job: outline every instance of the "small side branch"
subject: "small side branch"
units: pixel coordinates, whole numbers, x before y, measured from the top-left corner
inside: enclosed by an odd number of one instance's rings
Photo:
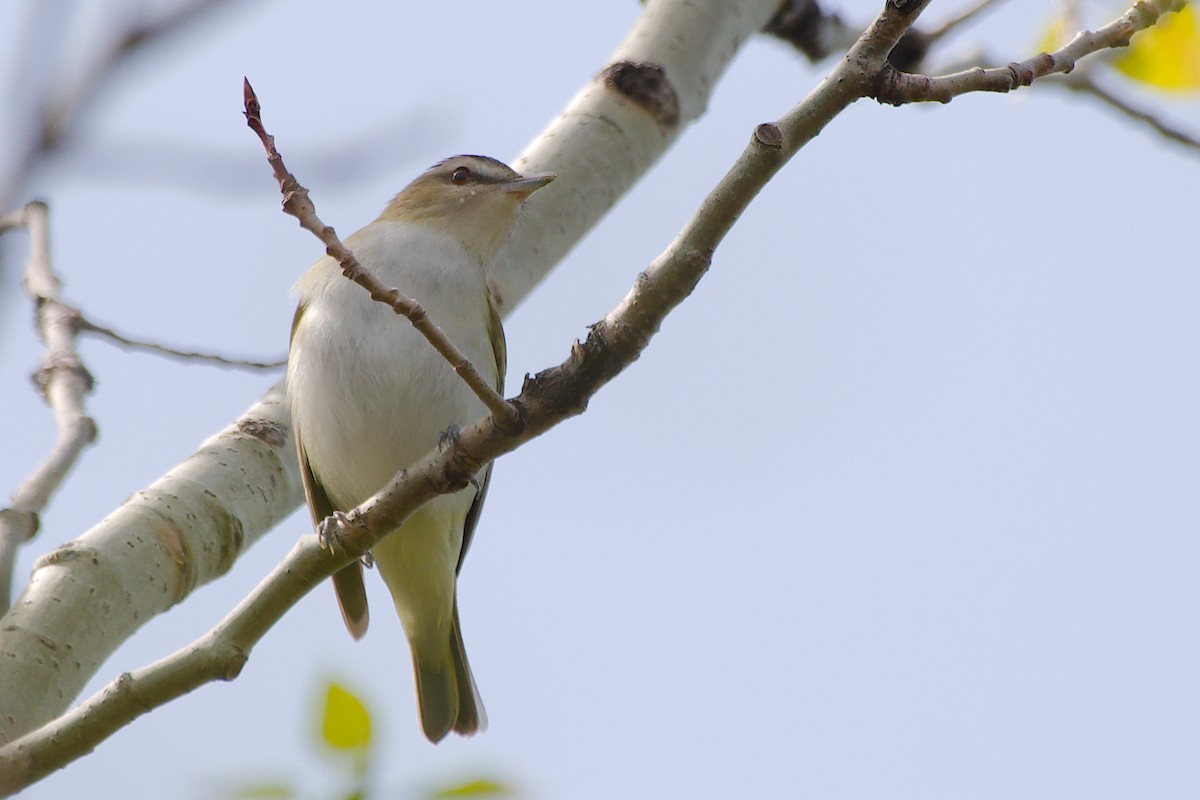
[[[127,349],[151,352],[159,355],[184,361],[197,361],[231,367],[258,370],[275,370],[286,366],[286,358],[266,361],[233,358],[218,354],[178,349],[153,342],[131,338],[112,329],[89,320],[80,313],[78,317],[80,330],[85,333],[90,333]]]
[[[931,45],[936,43],[961,27],[972,21],[979,15],[986,11],[1000,0],[977,0],[974,4],[941,22],[938,26],[931,30],[927,31],[925,35]]]
[[[1081,70],[1060,84],[1068,89],[1094,97],[1122,115],[1146,126],[1164,138],[1200,152],[1200,138],[1172,126],[1153,114],[1134,107],[1122,98],[1118,97],[1099,84],[1092,76],[1092,69]]]
[[[327,254],[338,262],[344,275],[367,290],[373,300],[386,304],[409,321],[447,361],[459,376],[485,405],[496,419],[499,426],[507,430],[514,430],[520,426],[520,414],[480,374],[465,355],[428,316],[421,305],[394,288],[388,288],[362,267],[354,255],[339,238],[332,227],[324,224],[318,217],[308,192],[287,169],[274,143],[274,137],[266,131],[261,116],[261,106],[249,82],[244,80],[244,102],[247,124],[260,138],[283,195],[283,210],[297,219],[302,227],[312,233],[325,244]]]
[[[1163,14],[1181,9],[1187,0],[1142,0],[1119,18],[1098,30],[1080,32],[1068,44],[1052,53],[1043,53],[1026,60],[995,68],[976,68],[944,76],[936,77],[905,73],[893,68],[884,68],[871,95],[883,104],[899,105],[914,102],[950,102],[954,97],[971,92],[1009,92],[1051,74],[1072,72],[1079,60],[1100,50],[1127,46],[1134,34],[1153,25]]]
[[[7,611],[11,598],[12,576],[17,549],[35,535],[39,526],[39,517],[85,447],[95,440],[97,432],[95,421],[86,414],[84,399],[94,386],[92,377],[79,358],[75,346],[80,330],[80,320],[77,311],[60,300],[60,281],[53,273],[50,256],[48,209],[43,202],[31,202],[14,218],[6,219],[3,228],[21,226],[29,230],[31,241],[30,258],[23,277],[23,285],[35,304],[37,330],[46,350],[34,380],[54,414],[59,433],[58,439],[51,453],[15,491],[10,506],[0,510],[0,612]]]

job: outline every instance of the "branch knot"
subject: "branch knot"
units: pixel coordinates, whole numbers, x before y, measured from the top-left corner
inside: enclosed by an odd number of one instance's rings
[[[678,96],[663,67],[659,64],[646,62],[620,61],[607,66],[600,74],[605,86],[617,92],[648,111],[658,123],[672,128],[678,125],[680,114]]]

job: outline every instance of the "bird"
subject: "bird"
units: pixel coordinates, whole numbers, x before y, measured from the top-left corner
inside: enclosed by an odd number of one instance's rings
[[[293,287],[299,301],[292,328],[286,379],[294,436],[307,505],[317,529],[323,519],[358,506],[459,428],[484,416],[487,409],[451,366],[411,324],[342,275],[338,263],[328,255],[315,262]],[[499,160],[479,155],[456,155],[433,165],[394,197],[375,220],[344,240],[366,271],[418,302],[496,391],[503,393],[507,349],[500,319],[487,283],[487,273],[516,226],[523,201],[557,177],[552,172],[523,176]],[[492,468],[489,463],[465,489],[433,498],[372,547],[372,559],[388,588],[410,646],[421,728],[433,744],[453,731],[466,737],[486,729],[487,718],[464,650],[455,586],[486,496]],[[356,640],[365,635],[369,617],[361,560],[338,571],[332,581],[346,627]]]

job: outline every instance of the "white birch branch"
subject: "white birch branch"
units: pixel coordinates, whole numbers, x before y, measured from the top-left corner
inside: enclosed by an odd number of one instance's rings
[[[563,257],[667,150],[684,128],[704,114],[712,89],[732,58],[750,36],[762,30],[780,5],[779,0],[647,0],[639,19],[612,56],[608,65],[573,98],[564,111],[518,157],[512,166],[522,173],[551,171],[558,174],[551,199],[534,193],[525,204],[519,226],[494,266],[489,280],[502,316],[507,317]]]
[[[0,625],[1,725],[6,728],[5,741],[61,713],[117,645],[145,622],[186,598],[193,589],[226,573],[254,538],[279,523],[302,502],[300,478],[294,455],[283,385],[279,383],[233,424],[204,443],[197,452],[146,489],[140,491],[76,541],[65,544],[38,561],[29,584]]]
[[[149,619],[185,598],[196,587],[223,574],[242,552],[302,502],[283,390],[279,384],[241,418],[147,490],[138,493],[83,536],[40,561],[28,586],[0,626],[0,742],[8,742],[62,714],[104,660]],[[510,312],[676,138],[683,124],[700,116],[716,80],[740,47],[772,14],[778,0],[650,0],[601,78],[593,79],[521,157],[520,168],[559,173],[554,204],[538,203],[536,196],[493,276],[505,313]],[[668,113],[672,94],[679,113],[674,121]],[[657,63],[669,81],[653,80]]]
[[[20,546],[33,538],[39,527],[39,517],[85,447],[95,441],[96,423],[87,415],[84,399],[94,386],[92,378],[80,359],[75,346],[80,331],[78,311],[61,301],[61,285],[52,268],[47,206],[40,202],[31,202],[13,220],[28,230],[30,237],[30,256],[22,281],[27,293],[34,301],[37,332],[46,349],[35,379],[55,418],[58,438],[50,454],[13,493],[11,505],[0,510],[0,612],[8,611],[16,552]]]

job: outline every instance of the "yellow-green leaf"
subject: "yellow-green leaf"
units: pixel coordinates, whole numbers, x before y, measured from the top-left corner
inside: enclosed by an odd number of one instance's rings
[[[331,681],[327,686],[321,730],[323,740],[332,747],[341,750],[365,751],[369,747],[371,740],[371,724],[370,715],[366,707],[359,698],[343,686]]]
[[[1127,50],[1114,60],[1113,66],[1131,80],[1160,89],[1178,91],[1200,91],[1200,32],[1193,3],[1189,3],[1178,12],[1166,14],[1154,26],[1136,34]]]
[[[434,792],[430,797],[434,798],[498,797],[511,795],[510,789],[502,784],[486,779],[476,779],[457,786],[445,788]]]
[[[296,796],[294,789],[289,785],[282,783],[259,783],[246,785],[233,790],[223,796],[229,800],[289,800]]]

